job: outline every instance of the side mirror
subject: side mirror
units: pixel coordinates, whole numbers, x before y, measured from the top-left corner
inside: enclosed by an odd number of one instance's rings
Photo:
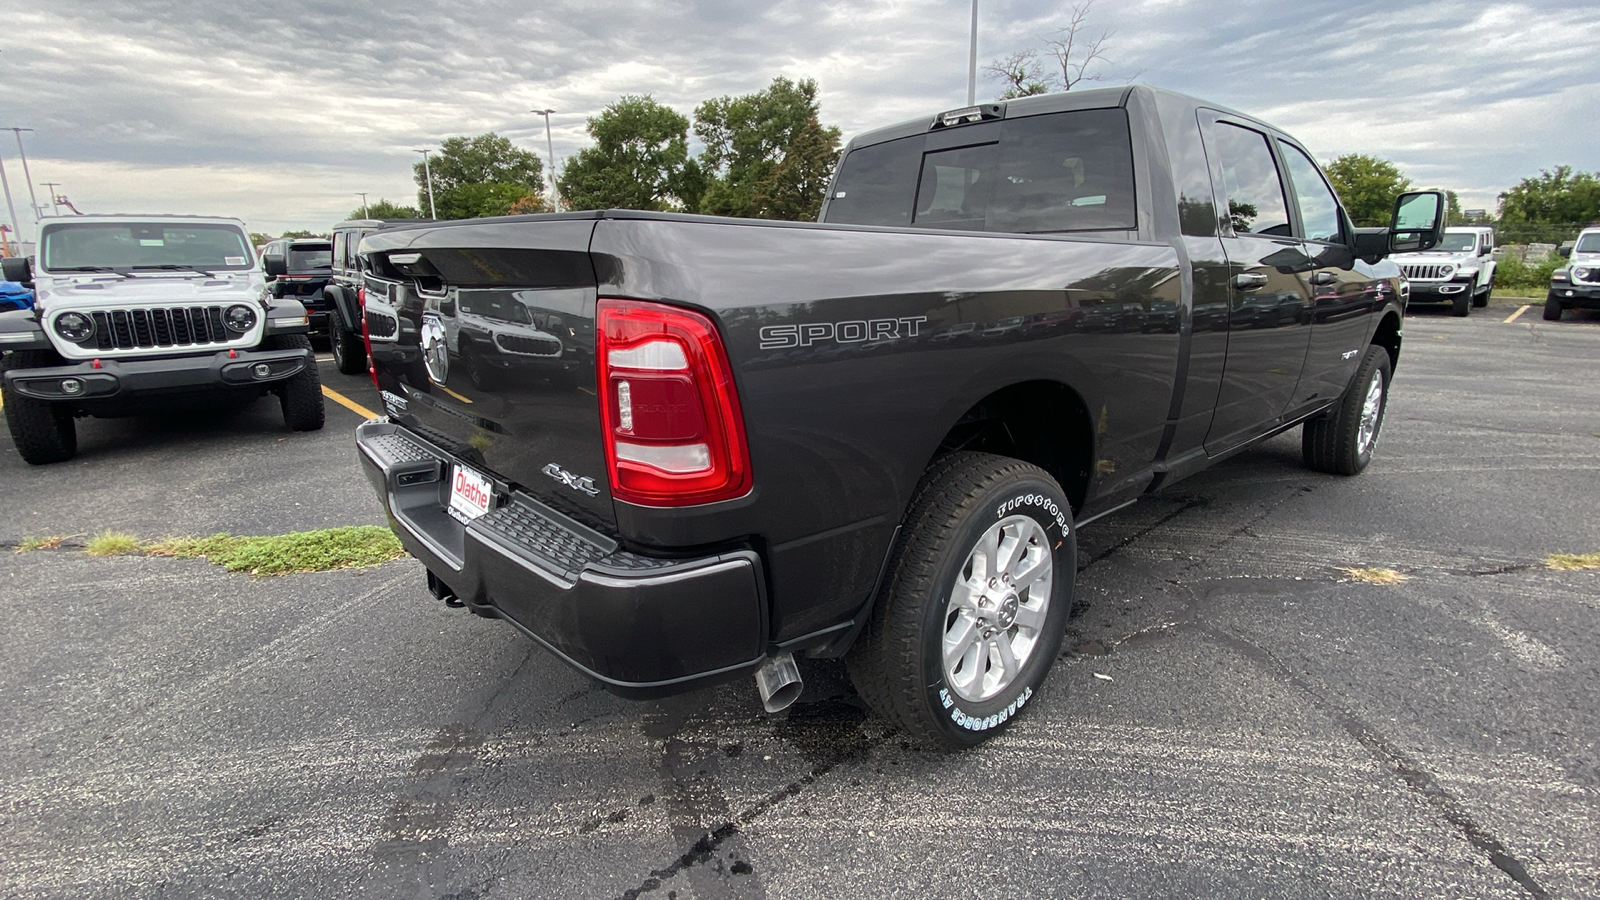
[[[27,284],[31,284],[33,280],[30,261],[27,257],[6,257],[0,259],[0,273],[5,281]]]
[[[269,254],[263,257],[263,267],[267,277],[274,278],[287,274],[287,268],[285,256],[278,254]]]
[[[439,305],[439,311],[442,316],[456,316],[456,302],[452,299],[443,299]]]
[[[1429,250],[1441,242],[1447,218],[1447,208],[1445,194],[1441,191],[1432,190],[1401,193],[1396,199],[1389,232],[1389,248],[1391,252],[1413,252]]]
[[[1557,252],[1562,258],[1570,258],[1574,245],[1564,243],[1558,247]]]

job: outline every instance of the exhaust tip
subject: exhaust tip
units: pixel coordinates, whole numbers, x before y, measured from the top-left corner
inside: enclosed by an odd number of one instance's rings
[[[764,662],[755,673],[756,683],[765,711],[769,713],[779,713],[794,703],[802,693],[803,683],[792,653],[785,652]]]

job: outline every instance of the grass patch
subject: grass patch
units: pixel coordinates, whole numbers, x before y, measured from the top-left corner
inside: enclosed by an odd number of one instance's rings
[[[21,553],[47,549],[58,549],[68,538],[64,536],[58,536],[35,537],[25,538],[19,543],[14,552]]]
[[[1546,566],[1551,569],[1558,570],[1573,570],[1600,569],[1600,552],[1584,554],[1551,554],[1546,559]]]
[[[1403,574],[1393,569],[1380,567],[1341,567],[1341,571],[1345,573],[1349,580],[1382,585],[1393,585],[1409,580],[1409,576]]]
[[[202,538],[173,538],[147,546],[144,550],[151,555],[206,559],[231,571],[260,575],[277,575],[374,566],[400,557],[406,553],[389,528],[380,526],[353,526],[268,536],[235,536],[225,533]]]
[[[88,539],[85,551],[88,555],[102,557],[131,554],[138,552],[141,548],[138,539],[130,534],[107,530],[93,536]]]

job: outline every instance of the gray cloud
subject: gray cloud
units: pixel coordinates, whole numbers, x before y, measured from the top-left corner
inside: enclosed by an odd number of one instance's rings
[[[219,4],[194,0],[57,0],[8,13],[0,64],[8,89],[4,124],[34,127],[27,140],[35,181],[59,180],[81,208],[103,211],[200,211],[240,215],[258,230],[326,227],[360,203],[354,192],[412,203],[414,150],[451,135],[496,130],[543,155],[543,121],[525,110],[550,106],[558,159],[587,144],[582,121],[624,93],[648,94],[686,113],[706,98],[761,89],[777,74],[820,81],[824,119],[849,133],[962,103],[966,87],[968,0],[744,3],[735,0],[492,2],[457,4],[367,0]],[[1495,193],[1558,163],[1600,170],[1589,124],[1600,117],[1600,9],[1542,0],[1485,5],[1433,2],[1286,3],[1143,0],[1100,2],[1091,13],[1091,28],[1113,30],[1103,72],[1112,85],[1134,77],[1264,116],[1301,137],[1323,161],[1349,151],[1390,157],[1418,182],[1456,188],[1468,206],[1492,206]],[[1067,4],[1029,0],[980,0],[980,61],[1040,43],[1066,19]],[[16,195],[22,188],[11,141],[0,143]],[[980,96],[992,96],[998,86],[980,82]]]

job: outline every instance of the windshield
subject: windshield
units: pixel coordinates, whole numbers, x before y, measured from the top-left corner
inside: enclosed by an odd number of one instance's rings
[[[1574,252],[1583,253],[1600,253],[1600,232],[1592,232],[1581,235],[1575,246]]]
[[[321,268],[332,268],[332,255],[331,244],[315,245],[292,245],[288,250],[286,265],[288,270],[293,271]]]
[[[186,270],[207,271],[251,269],[255,261],[243,231],[236,226],[224,224],[117,222],[113,223],[74,223],[54,225],[44,231],[40,256],[42,270],[57,272],[85,271]]]
[[[845,156],[827,208],[826,221],[836,223],[1036,233],[1135,228],[1132,157],[1127,116],[1122,109],[1081,111],[1024,117],[969,131],[977,143],[945,149],[937,143],[950,144],[945,132],[908,137],[855,149]]]
[[[1442,251],[1459,253],[1475,251],[1478,235],[1471,233],[1455,233],[1445,232],[1439,245],[1435,248]]]

